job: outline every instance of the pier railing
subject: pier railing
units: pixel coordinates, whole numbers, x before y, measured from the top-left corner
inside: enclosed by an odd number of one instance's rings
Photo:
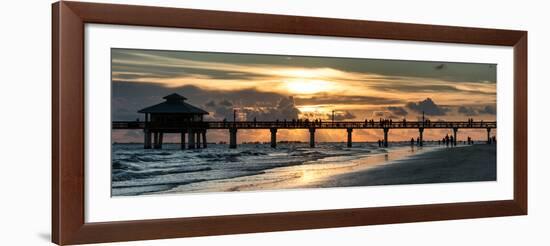
[[[237,144],[237,135],[238,129],[269,129],[271,134],[271,147],[275,148],[277,144],[277,133],[278,129],[308,129],[310,136],[310,147],[315,147],[315,133],[317,129],[346,129],[347,133],[347,146],[352,148],[352,133],[354,129],[383,129],[383,141],[378,144],[384,147],[388,147],[388,138],[390,129],[417,129],[419,134],[417,142],[419,146],[423,146],[423,133],[425,129],[453,129],[453,134],[449,141],[456,145],[457,141],[457,134],[459,129],[487,129],[487,143],[491,143],[491,130],[497,127],[496,121],[437,121],[433,122],[428,120],[424,121],[360,121],[343,121],[335,122],[329,121],[327,122],[317,121],[240,121],[236,122],[218,121],[192,122],[183,123],[179,122],[150,122],[128,121],[116,121],[112,122],[112,129],[144,129],[144,148],[162,148],[163,136],[164,133],[177,133],[181,134],[181,148],[185,150],[185,136],[188,135],[188,149],[206,147],[207,140],[206,135],[207,129],[229,129],[229,148],[236,148]]]
[[[242,129],[309,129],[313,128],[320,129],[411,129],[417,129],[422,128],[427,129],[448,128],[477,128],[481,129],[492,128],[497,128],[496,121],[403,121],[382,122],[362,121],[316,122],[296,121],[239,121],[235,122],[219,121],[207,121],[203,122],[175,123],[155,123],[147,122],[147,129],[180,129],[193,128],[216,129],[229,129],[233,128]],[[145,129],[146,123],[135,121],[112,121],[112,129]]]

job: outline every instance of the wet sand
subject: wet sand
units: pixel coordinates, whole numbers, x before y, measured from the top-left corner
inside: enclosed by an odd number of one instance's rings
[[[418,154],[407,158],[364,170],[329,177],[319,183],[314,185],[316,187],[338,187],[361,186],[384,185],[409,184],[440,183],[484,181],[496,181],[496,145],[490,145],[478,144],[480,145],[462,146],[451,148],[439,148],[433,151]],[[312,187],[307,184],[306,187]]]

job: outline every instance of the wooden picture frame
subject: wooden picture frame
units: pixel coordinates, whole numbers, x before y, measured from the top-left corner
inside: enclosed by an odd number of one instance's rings
[[[520,31],[426,25],[354,20],[228,12],[154,7],[72,2],[63,1],[52,4],[52,17],[52,241],[60,245],[169,238],[260,232],[368,225],[520,215],[527,215],[527,31]],[[514,199],[512,200],[364,208],[219,216],[93,223],[86,223],[84,217],[84,134],[85,130],[84,75],[84,23],[91,23],[219,30],[363,38],[509,46],[514,48]]]

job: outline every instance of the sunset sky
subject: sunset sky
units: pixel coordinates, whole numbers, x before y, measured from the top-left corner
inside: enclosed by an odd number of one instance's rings
[[[355,121],[384,118],[416,120],[425,112],[427,118],[433,121],[444,120],[464,120],[468,119],[496,121],[496,64],[484,64],[339,58],[194,52],[117,49],[112,49],[112,120],[143,120],[143,115],[136,112],[140,109],[162,102],[162,97],[175,92],[188,98],[187,102],[210,112],[206,120],[232,119],[233,109],[237,110],[240,120],[267,120],[304,118],[328,120],[334,109],[336,120]],[[113,130],[113,142],[143,142],[141,131]],[[269,130],[240,130],[238,141],[269,141]],[[317,141],[345,141],[346,130],[319,130],[316,135]],[[308,140],[308,130],[279,130],[277,140]],[[380,130],[354,130],[354,141],[375,141],[383,136]],[[390,141],[405,140],[418,136],[417,130],[391,130]],[[228,141],[227,131],[213,130],[208,132],[208,140],[212,142]],[[468,135],[480,140],[486,137],[486,130],[460,130],[459,141]],[[424,139],[441,139],[450,130],[425,130]],[[167,140],[178,139],[175,134]]]

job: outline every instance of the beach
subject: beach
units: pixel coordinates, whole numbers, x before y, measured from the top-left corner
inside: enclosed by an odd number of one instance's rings
[[[439,148],[436,150],[418,154],[406,158],[365,170],[330,177],[314,185],[317,187],[338,187],[361,186],[384,185],[413,184],[438,183],[463,182],[488,181],[496,181],[496,145],[477,144],[477,145],[462,146],[449,148]]]
[[[359,143],[350,148],[345,147],[343,143],[321,143],[315,148],[310,148],[305,144],[281,144],[275,149],[265,144],[241,144],[238,149],[228,149],[226,145],[212,145],[207,149],[181,151],[174,145],[168,144],[166,149],[158,150],[143,150],[139,144],[113,144],[112,196],[153,195],[171,193],[224,192],[316,188],[385,185],[485,181],[496,180],[496,145],[479,144],[450,147],[434,144],[428,144],[423,147],[411,146],[405,143],[394,143],[388,148],[379,148],[375,143]]]

